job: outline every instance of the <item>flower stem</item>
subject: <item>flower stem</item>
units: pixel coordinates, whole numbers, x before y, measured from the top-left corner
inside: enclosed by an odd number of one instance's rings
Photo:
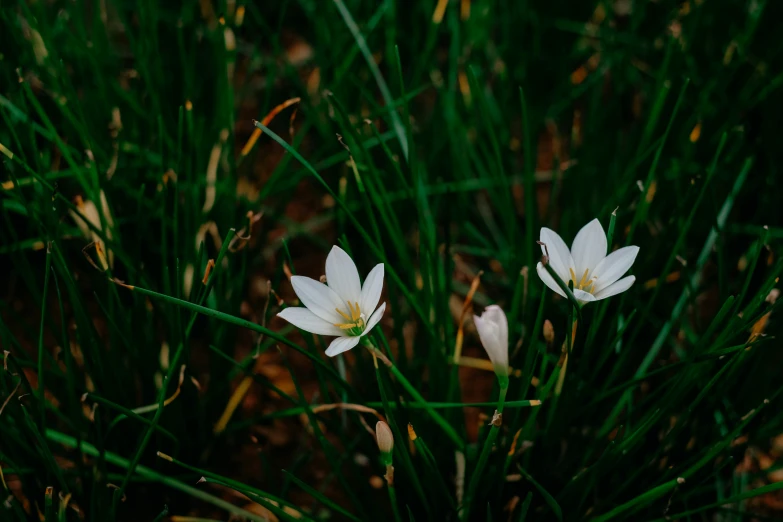
[[[402,522],[397,502],[396,494],[396,490],[394,485],[390,483],[387,483],[387,488],[389,496],[391,506],[393,511],[395,522]]]
[[[509,381],[507,377],[503,378],[499,377],[500,390],[497,409],[493,417],[489,434],[485,441],[484,445],[475,469],[472,475],[465,498],[460,515],[461,520],[468,520],[470,514],[471,504],[480,480],[484,468],[495,441],[499,433],[502,422],[502,416],[505,400],[509,385]]]
[[[365,337],[363,337],[363,344],[374,356],[382,360],[389,370],[408,393],[412,396],[415,401],[423,406],[437,424],[439,424],[446,434],[460,450],[464,447],[464,442],[447,420],[432,407],[392,362]]]
[[[574,341],[576,334],[578,322],[577,318],[573,318],[570,331],[567,335],[566,344],[566,351],[564,360],[555,389],[555,395],[559,396],[562,390],[567,369],[568,362],[570,354],[573,350]]]
[[[582,314],[581,311],[581,306],[573,293],[573,288],[566,284],[549,264],[548,260],[545,255],[542,259],[542,264],[545,269],[555,281],[559,287],[563,290],[567,298],[571,303],[579,319],[581,319]],[[569,282],[573,285],[572,281]]]
[[[562,391],[568,366],[568,362],[573,349],[578,322],[578,318],[574,317],[573,308],[569,313],[567,323],[572,326],[567,329],[565,342],[562,351],[565,353],[562,365],[559,370],[556,376],[557,380],[555,384],[552,400],[548,411],[548,417],[545,429],[545,433],[548,435],[555,418],[559,403],[559,399]],[[556,377],[553,371],[552,378]]]

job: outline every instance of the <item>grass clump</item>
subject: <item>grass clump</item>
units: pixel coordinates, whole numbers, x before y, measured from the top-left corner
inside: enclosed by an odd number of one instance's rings
[[[783,446],[778,305],[782,227],[779,206],[781,43],[776,32],[779,9],[773,2],[590,2],[392,1],[106,2],[11,2],[0,9],[0,345],[4,354],[0,382],[0,519],[5,520],[462,520],[761,520],[779,517]],[[347,253],[363,275],[382,263],[384,316],[352,350],[327,358],[330,337],[296,328],[276,315],[301,302],[290,281],[299,274],[318,280],[334,244]],[[589,278],[560,276],[551,251],[538,271],[540,230],[547,226],[569,242],[594,217],[607,235],[608,251],[638,245],[629,290],[585,305]],[[345,311],[347,338],[365,333],[358,305]],[[476,330],[486,309],[493,320]]]

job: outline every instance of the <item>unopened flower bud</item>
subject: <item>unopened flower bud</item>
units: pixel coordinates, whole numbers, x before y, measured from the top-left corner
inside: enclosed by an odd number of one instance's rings
[[[543,325],[543,335],[545,340],[548,345],[551,345],[554,341],[555,336],[554,331],[552,323],[547,319]]]
[[[501,308],[496,305],[490,305],[484,311],[480,317],[474,315],[474,322],[481,341],[489,357],[493,364],[494,370],[498,378],[502,381],[508,382],[509,369],[508,338],[508,328],[507,317]]]
[[[383,421],[378,421],[376,425],[376,439],[380,452],[385,455],[391,454],[394,444],[394,440],[392,432],[387,423]]]

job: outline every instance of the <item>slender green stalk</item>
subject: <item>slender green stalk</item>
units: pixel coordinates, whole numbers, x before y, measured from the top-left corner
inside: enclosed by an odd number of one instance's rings
[[[626,240],[627,244],[631,244],[638,226],[646,216],[650,202],[650,198],[646,197],[654,179],[664,146],[671,130],[678,111],[685,97],[685,94],[691,80],[686,78],[681,88],[674,108],[665,130],[659,146],[657,149],[649,170],[643,186],[642,197],[639,202]],[[659,91],[662,93],[669,91],[667,86],[666,90]]]
[[[91,393],[87,393],[84,398],[89,399],[95,402],[120,411],[123,416],[120,416],[119,419],[126,418],[124,417],[131,418],[146,425],[153,426],[156,431],[170,439],[176,444],[178,444],[178,440],[176,436],[164,427],[157,425],[153,425],[152,421],[140,415],[136,412],[116,403],[104,398]],[[109,427],[106,435],[114,426],[119,421],[116,419]]]
[[[581,305],[574,295],[569,285],[565,283],[546,260],[542,260],[542,264],[547,271],[553,278],[558,285],[564,292],[571,303],[580,321],[582,318]],[[569,283],[573,284],[573,282],[569,280]]]
[[[421,458],[424,462],[426,466],[425,477],[428,480],[434,478],[444,498],[446,498],[452,508],[456,507],[454,498],[445,481],[442,473],[438,466],[437,461],[423,438],[416,433],[412,425],[408,425],[408,434]]]
[[[395,402],[371,401],[361,404],[365,406],[376,409],[382,408],[391,410],[395,410],[399,408],[406,410],[419,410],[428,408],[439,409],[457,409],[472,408],[497,407],[498,402],[455,403],[437,402],[428,402],[424,403],[416,402],[405,402],[399,405]],[[300,415],[306,411],[306,407],[292,407],[286,409],[280,410],[263,415],[261,418],[265,419],[282,418]],[[505,402],[505,409],[536,407],[541,406],[542,401],[534,399],[535,400],[527,400],[509,401]],[[310,407],[318,407],[316,403]],[[275,390],[279,395],[281,390]],[[266,383],[273,390],[272,385]]]
[[[518,323],[520,314],[524,315],[528,286],[529,271],[528,267],[533,265],[529,265],[520,270],[514,289],[511,310],[509,316],[512,324]]]
[[[44,522],[55,522],[55,518],[53,496],[53,487],[48,487],[45,494],[45,502]]]
[[[24,416],[24,420],[34,440],[40,447],[41,454],[43,454],[50,472],[56,477],[59,486],[62,491],[67,494],[70,490],[63,471],[57,462],[52,451],[41,431],[38,430],[36,423],[23,405],[22,410]]]
[[[535,262],[534,253],[534,230],[537,208],[535,202],[535,169],[536,159],[533,150],[533,137],[531,128],[529,111],[525,95],[521,85],[519,91],[522,119],[522,141],[524,160],[524,170],[523,185],[525,212],[526,258],[526,266],[532,270]]]
[[[158,408],[137,449],[132,459],[124,480],[118,489],[114,493],[112,501],[112,512],[116,513],[116,507],[118,502],[123,496],[132,475],[141,458],[163,413],[168,387],[179,368],[179,360],[194,326],[197,315],[194,309],[185,332],[185,337],[178,346],[170,363],[168,371],[158,394]],[[206,289],[201,297],[200,302],[204,302],[209,294],[222,264],[222,261],[235,234],[235,229],[230,229],[224,240],[215,264],[215,270],[210,274]],[[183,303],[188,302],[174,298],[169,299]],[[149,291],[150,295],[155,293]],[[128,287],[133,289],[136,287]]]
[[[578,321],[574,319],[573,308],[569,314],[567,325],[566,348],[564,360],[555,389],[555,395],[558,396],[561,394],[567,372],[569,357],[570,359],[573,349]]]
[[[258,522],[266,522],[266,518],[257,515],[194,487],[187,485],[180,481],[164,475],[155,470],[138,464],[134,469],[134,474],[145,479],[167,486],[192,496],[210,504],[225,510],[234,515]],[[81,443],[75,438],[57,431],[49,429],[46,433],[46,438],[54,442],[70,448],[76,448],[78,444],[84,453],[93,457],[103,456],[107,462],[125,469],[130,469],[131,464],[129,460],[111,452],[101,452],[93,445],[83,441]]]
[[[528,492],[528,493],[523,503],[519,513],[518,522],[525,522],[527,515],[532,499],[532,492]]]
[[[45,350],[44,345],[44,330],[47,302],[48,290],[51,272],[51,263],[52,259],[51,250],[51,244],[47,244],[44,283],[41,307],[41,317],[38,344],[38,379],[37,394],[39,414],[39,430],[43,433],[46,429],[46,411],[44,359]]]
[[[391,506],[393,513],[395,522],[402,522],[402,519],[399,510],[396,492],[396,489],[393,483],[387,482],[387,489]]]
[[[502,425],[502,417],[505,399],[509,385],[508,377],[498,377],[500,389],[497,409],[493,417],[489,434],[485,440],[484,445],[475,469],[472,474],[460,514],[461,520],[468,520],[470,515],[473,499],[475,495],[485,467],[499,432]]]
[[[286,470],[282,470],[284,474],[303,490],[319,502],[338,513],[347,519],[356,522],[361,522],[361,520],[354,515],[347,511],[324,494],[313,488],[303,481],[299,479],[291,473]]]
[[[433,419],[443,430],[456,446],[459,450],[464,447],[464,442],[454,429],[443,416],[434,409],[399,370],[395,365],[390,362],[365,336],[362,340],[364,346],[368,348],[373,355],[380,358],[385,363],[389,370],[403,387],[414,399],[418,403],[431,415]]]
[[[350,387],[339,376],[335,370],[328,366],[317,356],[281,335],[260,325],[244,319],[200,305],[137,286],[128,286],[129,289],[136,293],[163,300],[172,304],[215,319],[256,332],[294,349],[309,359],[333,377],[337,383],[344,387]],[[187,337],[193,323],[193,319],[185,333]],[[174,361],[179,360],[176,356]]]
[[[616,212],[617,208],[610,214],[610,221],[609,226],[607,232],[607,243],[609,251],[611,251],[613,242],[616,224],[616,220],[617,216]]]
[[[436,409],[453,409],[491,407],[497,407],[499,402],[477,402],[473,403],[469,402],[458,403],[434,402],[421,403],[415,402],[405,402],[404,408],[421,409],[429,407]],[[540,401],[536,400],[518,400],[505,402],[505,408],[512,408],[535,407],[540,406]],[[384,406],[381,402],[371,402],[366,403],[367,406],[375,408]],[[397,406],[393,403],[389,403],[390,407],[394,408]]]
[[[360,29],[342,0],[334,0],[334,3],[350,32],[354,38],[358,47],[362,54],[377,84],[383,98],[388,107],[393,105],[393,98],[384,78]],[[397,136],[404,157],[408,159],[408,144],[405,129],[396,111],[392,110],[389,114],[392,121],[392,125]]]
[[[381,372],[377,361],[377,357],[374,358],[375,373],[379,391],[382,399],[380,406],[384,409],[389,426],[397,440],[404,440],[403,434],[397,421],[397,413],[393,408],[398,404],[389,401],[389,397],[384,380],[384,376]],[[407,478],[421,499],[424,505],[427,506],[427,498],[416,470],[409,454],[405,449],[398,449],[398,459],[401,459]]]
[[[164,518],[168,516],[169,512],[168,506],[164,504],[164,507],[160,514],[152,521],[155,522],[161,522]]]
[[[158,452],[158,457],[190,471],[197,473],[213,481],[218,481],[234,489],[258,496],[269,502],[273,502],[280,506],[285,506],[301,514],[299,509],[295,508],[291,503],[260,489],[249,487],[242,483],[212,472],[188,464],[168,455]]]

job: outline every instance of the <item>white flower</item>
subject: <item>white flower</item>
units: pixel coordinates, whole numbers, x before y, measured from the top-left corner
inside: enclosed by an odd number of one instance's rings
[[[635,281],[635,276],[630,276],[620,279],[631,267],[639,251],[639,246],[623,247],[607,255],[607,238],[598,219],[594,219],[580,230],[575,238],[570,251],[560,236],[549,228],[542,228],[540,234],[540,242],[546,244],[546,250],[542,247],[542,252],[548,256],[550,266],[567,285],[569,281],[573,281],[573,294],[581,304],[603,299],[628,290]],[[537,266],[538,275],[548,287],[562,296],[567,297],[540,261]]]
[[[496,305],[490,305],[484,311],[480,317],[474,315],[474,322],[482,343],[494,367],[495,373],[499,376],[507,377],[509,373],[508,352],[508,325],[506,316],[502,309]]]
[[[293,276],[291,280],[295,292],[305,307],[288,307],[276,315],[296,326],[311,333],[338,337],[331,342],[325,354],[331,357],[349,350],[358,344],[361,337],[367,334],[380,320],[385,310],[385,302],[376,310],[382,292],[384,273],[384,264],[378,264],[370,271],[362,287],[356,266],[348,254],[339,247],[334,246],[328,256],[326,262],[326,275],[327,285],[307,277]]]

